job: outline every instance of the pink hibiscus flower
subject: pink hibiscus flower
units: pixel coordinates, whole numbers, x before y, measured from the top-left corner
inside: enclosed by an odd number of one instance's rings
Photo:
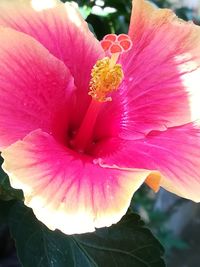
[[[170,10],[154,8],[151,4],[143,0],[134,0],[129,32],[129,37],[122,35],[124,43],[120,43],[121,39],[109,40],[109,35],[101,43],[97,41],[77,11],[69,4],[58,2],[55,7],[36,12],[31,6],[29,1],[1,0],[0,5],[0,78],[0,145],[4,161],[3,168],[9,176],[12,187],[23,189],[26,205],[32,208],[37,218],[53,230],[58,229],[67,234],[90,232],[99,227],[109,226],[119,221],[129,206],[133,194],[144,181],[156,191],[161,186],[174,193],[197,202],[200,200],[200,129],[198,122],[200,115],[199,95],[200,63],[200,31],[199,27],[178,19]],[[112,56],[102,48],[112,50]],[[119,54],[124,49],[129,52]]]

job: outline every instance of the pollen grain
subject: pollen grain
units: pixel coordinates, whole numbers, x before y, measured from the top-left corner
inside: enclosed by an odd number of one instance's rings
[[[91,75],[90,86],[89,95],[91,95],[93,99],[100,102],[105,102],[113,100],[110,96],[111,93],[117,90],[122,80],[124,75],[123,74],[122,66],[119,64],[113,64],[112,59],[113,58],[106,57],[102,59],[97,61],[92,70]]]

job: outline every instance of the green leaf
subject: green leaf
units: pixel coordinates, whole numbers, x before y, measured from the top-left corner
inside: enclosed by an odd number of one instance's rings
[[[20,190],[13,189],[10,184],[8,176],[2,169],[1,167],[0,168],[0,200],[8,201],[14,199],[22,200],[23,198],[23,192]],[[0,167],[1,165],[2,165],[3,161],[2,157],[0,157]]]
[[[4,201],[0,200],[0,225],[3,224],[7,223],[8,220],[11,207],[15,204],[15,201],[11,200],[13,201]]]
[[[163,248],[148,229],[144,227],[143,223],[138,215],[132,214],[126,215],[119,223],[108,228],[103,228],[98,230],[94,233],[70,236],[65,235],[59,231],[51,231],[45,227],[42,223],[37,220],[30,209],[26,207],[19,201],[11,210],[10,215],[10,225],[11,233],[15,240],[20,261],[24,267],[93,267],[115,267],[119,266],[150,267],[165,267],[162,257],[163,253]]]

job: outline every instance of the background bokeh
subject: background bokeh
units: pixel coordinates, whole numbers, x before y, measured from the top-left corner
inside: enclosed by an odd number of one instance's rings
[[[95,33],[100,40],[105,34],[110,33],[116,33],[127,32],[130,18],[131,8],[131,0],[82,0],[74,1],[78,4],[83,15],[87,20],[89,24],[93,27]],[[163,8],[170,8],[175,11],[178,16],[185,20],[193,20],[197,25],[200,21],[200,0],[152,0],[151,2],[157,6]],[[61,1],[66,2],[66,0]]]
[[[164,246],[166,250],[166,259],[168,267],[200,267],[200,206],[189,201],[181,199],[163,190],[156,195],[150,190],[144,186],[137,193],[134,197],[131,207],[132,210],[139,212],[147,224]],[[105,35],[109,33],[127,33],[130,19],[131,7],[131,0],[79,0],[74,2],[79,5],[80,10],[83,16],[87,21],[91,30],[92,30],[99,40]],[[161,8],[171,8],[180,17],[185,20],[191,20],[200,25],[200,0],[155,0],[151,3]],[[15,267],[20,266],[17,260],[13,241],[11,240],[6,226],[2,225],[0,219],[0,267]]]

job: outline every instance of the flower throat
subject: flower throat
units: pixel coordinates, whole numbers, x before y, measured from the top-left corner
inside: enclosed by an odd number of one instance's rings
[[[91,78],[89,86],[89,94],[92,98],[89,106],[87,111],[74,139],[70,142],[72,147],[79,152],[84,153],[89,144],[92,143],[93,132],[97,117],[101,108],[103,103],[110,101],[112,101],[110,94],[117,90],[122,81],[124,76],[121,64],[117,64],[117,61],[121,53],[128,51],[132,47],[132,43],[128,35],[124,34],[117,35],[113,34],[107,34],[101,42],[102,47],[107,54],[111,55],[97,61],[92,69],[91,74]]]

